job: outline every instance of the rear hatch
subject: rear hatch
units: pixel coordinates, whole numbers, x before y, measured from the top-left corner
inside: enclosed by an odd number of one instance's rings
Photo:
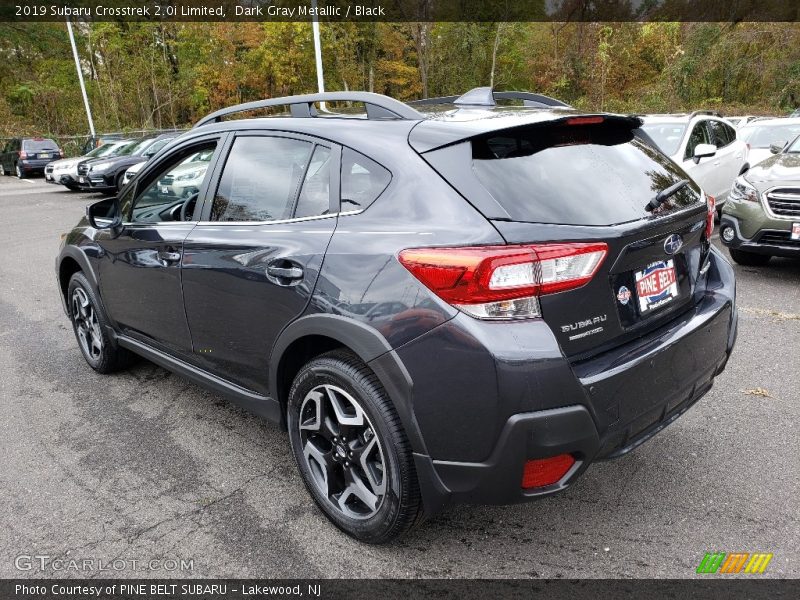
[[[22,151],[25,152],[27,159],[32,160],[51,160],[60,159],[62,154],[57,144],[52,140],[44,138],[39,138],[35,139],[29,139],[23,140],[22,147]]]
[[[703,295],[703,270],[710,248],[707,236],[709,210],[703,193],[680,168],[655,149],[633,136],[633,131],[641,122],[636,118],[608,115],[569,116],[484,133],[421,154],[448,182],[487,217],[509,244],[603,243],[608,251],[588,282],[577,288],[539,296],[541,315],[554,332],[565,354],[575,359],[587,358],[658,328],[692,306]]]

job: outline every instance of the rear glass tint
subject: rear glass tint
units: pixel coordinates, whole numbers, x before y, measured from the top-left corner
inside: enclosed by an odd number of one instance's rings
[[[42,151],[49,151],[58,150],[58,147],[55,141],[47,139],[40,140],[23,140],[23,150],[34,153]]]
[[[644,208],[658,192],[688,177],[683,171],[659,152],[635,137],[628,125],[605,122],[600,124],[571,126],[562,124],[516,128],[481,136],[472,140],[473,168],[478,179],[514,221],[597,226],[618,224],[653,216]],[[699,202],[700,192],[693,184],[673,195],[661,212],[683,208]]]

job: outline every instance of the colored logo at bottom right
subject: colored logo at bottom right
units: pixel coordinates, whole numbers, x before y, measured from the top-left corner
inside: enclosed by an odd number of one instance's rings
[[[744,552],[734,553],[714,552],[705,554],[696,570],[700,574],[736,574],[740,573],[751,574],[759,574],[764,573],[769,563],[773,557],[773,553],[748,553]]]

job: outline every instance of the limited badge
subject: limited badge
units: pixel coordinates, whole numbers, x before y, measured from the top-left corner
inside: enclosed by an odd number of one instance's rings
[[[627,305],[632,295],[631,291],[625,286],[621,286],[618,291],[617,298],[619,302],[623,305]]]

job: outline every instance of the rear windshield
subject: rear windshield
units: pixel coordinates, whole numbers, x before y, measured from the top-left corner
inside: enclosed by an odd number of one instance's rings
[[[680,143],[683,137],[686,127],[685,123],[676,122],[674,123],[656,123],[644,124],[641,128],[659,149],[667,155],[673,155],[678,151]]]
[[[58,150],[58,147],[55,141],[48,139],[43,139],[39,140],[23,140],[23,149],[28,152],[36,152],[52,150]]]
[[[800,135],[800,121],[790,124],[751,126],[740,129],[740,136],[753,148],[765,149],[775,142],[786,142]]]
[[[679,167],[653,148],[635,137],[628,126],[606,122],[592,125],[558,125],[523,127],[485,135],[473,140],[473,168],[477,178],[514,221],[600,226],[617,224],[654,216],[644,208],[659,192],[688,177]],[[692,184],[681,189],[659,211],[679,209],[700,201],[699,189]]]

